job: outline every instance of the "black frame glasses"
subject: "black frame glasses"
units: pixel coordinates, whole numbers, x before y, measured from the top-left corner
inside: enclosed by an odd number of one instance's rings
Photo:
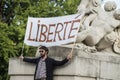
[[[38,51],[43,53],[45,51]]]

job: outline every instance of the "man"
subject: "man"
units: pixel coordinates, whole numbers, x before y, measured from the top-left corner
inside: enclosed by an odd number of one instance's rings
[[[21,56],[20,55],[20,59],[21,59],[26,62],[35,63],[36,65],[35,73],[34,76],[34,80],[53,80],[53,71],[56,66],[60,66],[65,64],[66,63],[72,58],[72,54],[70,52],[67,57],[68,58],[63,59],[65,60],[59,61],[55,60],[49,57],[48,58],[48,53],[49,51],[47,47],[43,46],[42,46],[40,47],[39,48],[39,52],[41,56],[37,58],[32,59]]]

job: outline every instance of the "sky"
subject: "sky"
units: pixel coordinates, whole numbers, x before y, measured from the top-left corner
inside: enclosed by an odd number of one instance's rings
[[[117,5],[117,9],[120,8],[120,0],[103,0],[102,4],[105,5],[103,4],[107,1],[115,1]]]

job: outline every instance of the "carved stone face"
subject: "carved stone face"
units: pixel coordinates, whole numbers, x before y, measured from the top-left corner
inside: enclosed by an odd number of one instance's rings
[[[92,5],[95,7],[97,7],[101,5],[101,0],[92,0]]]
[[[105,3],[104,7],[105,11],[111,11],[116,9],[117,7],[116,3],[113,1],[109,1]]]
[[[115,19],[120,20],[120,9],[117,9],[114,13],[114,15]]]

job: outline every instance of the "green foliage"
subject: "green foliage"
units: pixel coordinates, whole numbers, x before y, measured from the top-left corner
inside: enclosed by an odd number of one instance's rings
[[[8,71],[8,62],[10,57],[17,57],[21,54],[24,38],[25,32],[28,16],[35,17],[51,17],[67,15],[76,13],[77,11],[77,6],[79,5],[80,1],[81,0],[0,0],[0,60],[1,64],[0,69],[0,80],[9,80]],[[27,56],[34,56],[36,51],[36,47],[33,47],[25,45],[23,53]]]

